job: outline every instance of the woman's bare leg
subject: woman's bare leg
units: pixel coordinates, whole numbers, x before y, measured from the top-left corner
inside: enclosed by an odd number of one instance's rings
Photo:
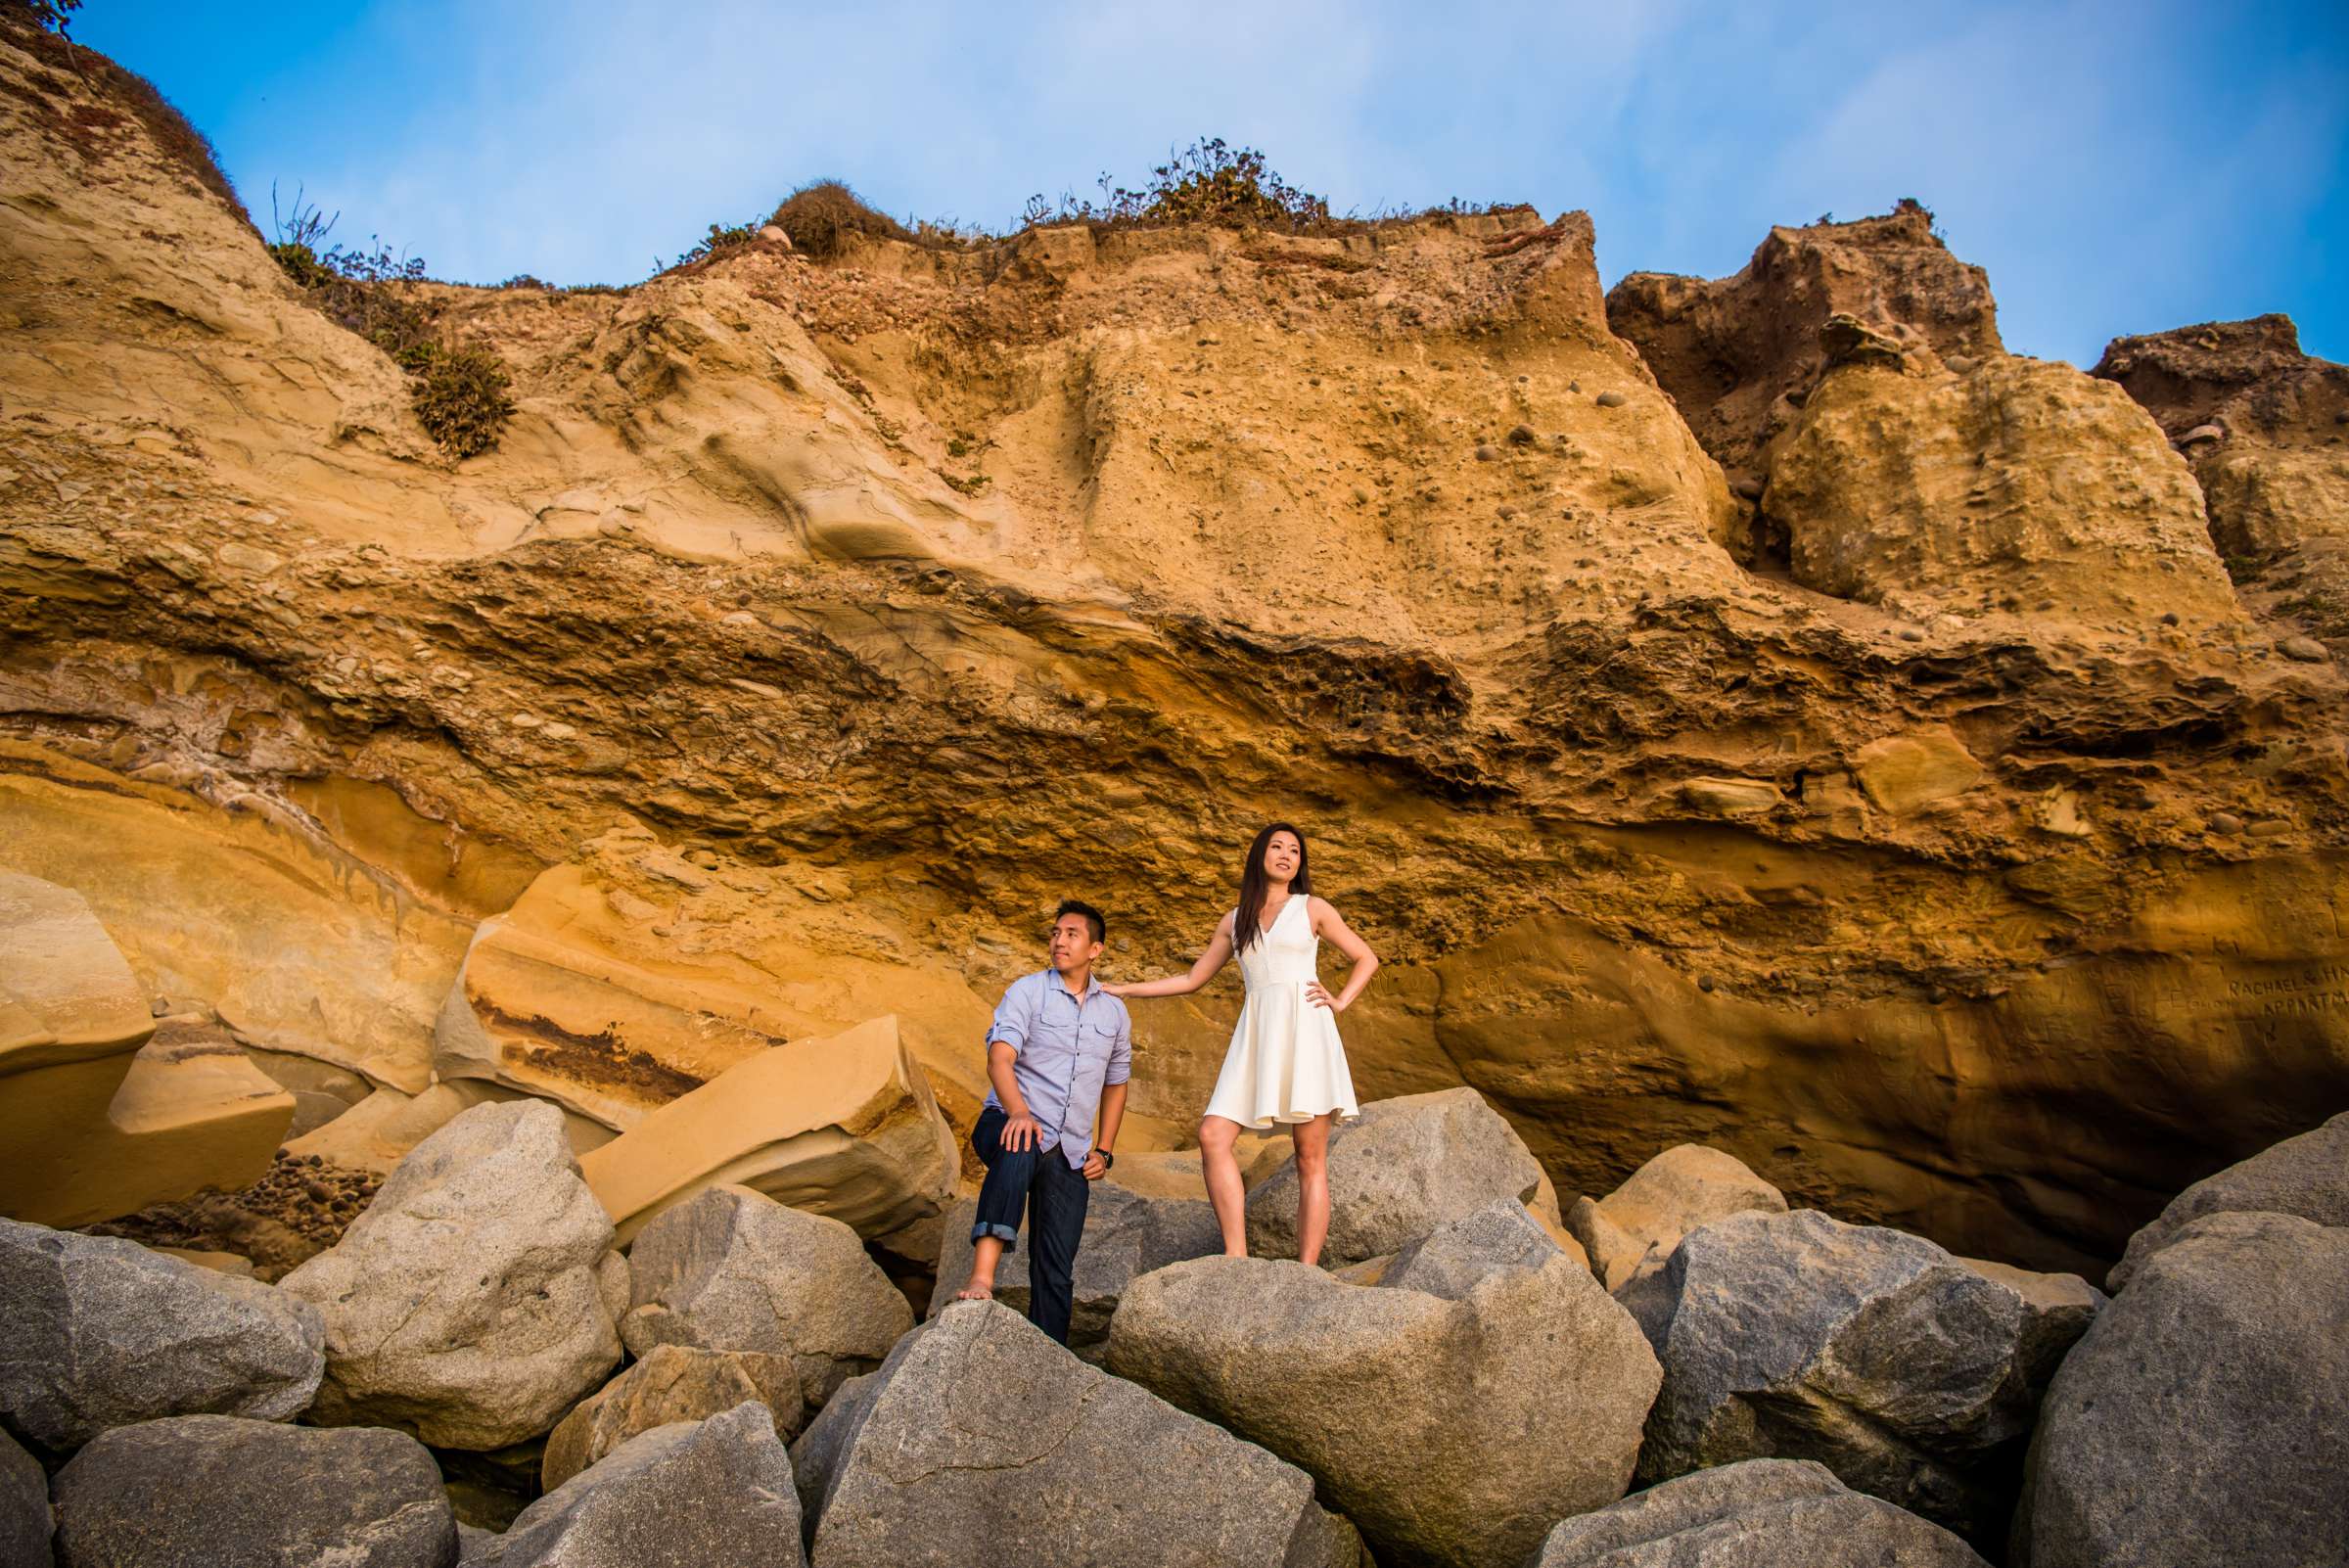
[[[1335,1113],[1329,1113],[1292,1127],[1292,1137],[1299,1183],[1298,1240],[1300,1261],[1310,1266],[1316,1265],[1329,1228],[1331,1214],[1326,1166],[1326,1148]]]
[[[1246,1257],[1245,1193],[1234,1151],[1240,1124],[1222,1117],[1210,1115],[1201,1120],[1199,1134],[1205,1184],[1222,1235],[1225,1256]]]

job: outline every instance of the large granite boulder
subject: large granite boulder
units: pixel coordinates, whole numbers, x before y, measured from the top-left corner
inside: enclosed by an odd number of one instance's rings
[[[11,1427],[35,1442],[60,1451],[78,1447],[106,1429],[173,1415],[216,1412],[272,1421],[292,1419],[310,1405],[323,1371],[325,1332],[318,1308],[276,1287],[183,1262],[124,1240],[91,1237],[0,1220],[0,1412]]]
[[[97,1437],[58,1473],[54,1486],[59,1568],[220,1568],[227,1563],[264,1568],[452,1568],[459,1554],[456,1522],[432,1455],[410,1436],[382,1429],[320,1429],[215,1415],[191,1415],[116,1428]]]
[[[1643,1318],[1665,1368],[1639,1465],[1642,1482],[1655,1482],[1704,1467],[1768,1456],[1818,1459],[1852,1487],[1899,1504],[1978,1542],[1999,1538],[2012,1506],[2014,1466],[2063,1342],[2051,1318],[2082,1327],[2076,1308],[2050,1294],[2027,1294],[1918,1237],[1880,1227],[1855,1226],[1809,1210],[1780,1215],[1741,1214],[1689,1233],[1655,1279],[1657,1310]]]
[[[582,1157],[583,1173],[627,1241],[658,1212],[718,1181],[744,1185],[790,1206],[838,1219],[868,1238],[889,1238],[925,1223],[932,1228],[922,1258],[936,1256],[935,1224],[952,1198],[961,1166],[957,1142],[894,1017],[883,1017],[822,1038],[760,1051],[643,1116],[613,1141]]]
[[[642,1568],[654,1564],[690,1564],[694,1568],[806,1568],[801,1517],[790,1459],[767,1407],[755,1400],[698,1422],[666,1424],[636,1436],[523,1510],[504,1533],[468,1551],[465,1568]]]
[[[1447,1222],[1401,1250],[1370,1281],[1392,1288],[1414,1290],[1453,1301],[1465,1299],[1485,1276],[1498,1268],[1538,1269],[1568,1255],[1539,1219],[1522,1204],[1501,1199],[1464,1217]]]
[[[2349,1226],[2349,1111],[2305,1133],[2283,1140],[2183,1190],[2157,1218],[2131,1237],[2124,1256],[2107,1276],[2108,1289],[2119,1293],[2155,1253],[2178,1238],[2194,1221],[2211,1214],[2226,1212],[2268,1212],[2299,1216],[2324,1226]]]
[[[1566,1228],[1582,1243],[1595,1274],[1610,1291],[1618,1291],[1639,1274],[1657,1270],[1689,1230],[1743,1212],[1782,1213],[1788,1208],[1782,1194],[1730,1154],[1703,1145],[1683,1143],[1653,1156],[1604,1199],[1578,1198],[1564,1216]]]
[[[558,1109],[541,1101],[476,1105],[431,1135],[404,1159],[338,1244],[285,1275],[279,1289],[316,1304],[325,1315],[327,1369],[311,1418],[325,1424],[381,1424],[407,1430],[438,1447],[490,1451],[541,1434],[607,1377],[620,1359],[621,1345],[606,1288],[622,1271],[611,1251],[613,1223],[578,1175]]]
[[[1384,1561],[1517,1568],[1557,1519],[1614,1502],[1630,1480],[1660,1371],[1635,1322],[1578,1261],[1557,1253],[1537,1268],[1487,1256],[1481,1275],[1469,1263],[1476,1250],[1465,1235],[1427,1249],[1405,1270],[1468,1284],[1457,1300],[1408,1288],[1355,1285],[1293,1262],[1214,1257],[1176,1265],[1133,1281],[1113,1323],[1106,1363],[1114,1371],[1304,1468]]]
[[[2128,1563],[2207,1565],[2349,1562],[2349,1230],[2290,1215],[2248,1212],[2207,1214],[2148,1257],[2065,1360],[2044,1401],[2009,1557],[2026,1568],[2070,1568]]]
[[[984,1562],[1254,1565],[1276,1568],[1356,1568],[1360,1545],[1351,1526],[1317,1506],[1312,1479],[1288,1463],[1082,1361],[999,1303],[958,1303],[902,1340],[878,1371],[846,1387],[793,1448],[803,1506],[811,1525],[812,1560],[821,1568],[954,1568]]]
[[[149,1002],[127,961],[79,891],[0,869],[0,1216],[63,1227],[106,1220],[214,1187],[235,1191],[262,1176],[294,1115],[295,1101],[224,1038],[157,1038]]]
[[[1551,1533],[1527,1568],[1984,1568],[1983,1559],[1958,1537],[1877,1499],[1847,1490],[1825,1467],[1810,1461],[1754,1459],[1699,1471],[1661,1484],[1601,1510],[1563,1521]]]
[[[48,1479],[40,1463],[16,1443],[5,1430],[0,1430],[0,1564],[8,1568],[46,1568],[52,1561],[53,1523]]]
[[[711,1350],[659,1344],[563,1418],[545,1442],[540,1468],[541,1488],[550,1492],[638,1435],[663,1425],[699,1421],[754,1401],[768,1409],[780,1438],[787,1441],[801,1430],[806,1412],[798,1371],[789,1357],[754,1352]]]
[[[1082,1238],[1075,1263],[1073,1288],[1075,1305],[1069,1343],[1082,1354],[1103,1342],[1125,1288],[1137,1276],[1179,1261],[1221,1253],[1222,1240],[1211,1206],[1202,1198],[1152,1198],[1106,1181],[1092,1183]],[[929,1315],[942,1313],[972,1268],[974,1253],[970,1232],[976,1214],[976,1200],[964,1199],[947,1213]],[[995,1299],[1023,1314],[1030,1303],[1029,1239],[1023,1230],[1022,1244],[1003,1255],[995,1276]]]
[[[632,1297],[620,1328],[630,1352],[641,1357],[663,1343],[789,1358],[808,1410],[819,1407],[844,1379],[875,1367],[913,1322],[910,1305],[865,1251],[855,1232],[839,1221],[788,1207],[746,1187],[721,1184],[659,1215],[642,1230],[630,1252]]]
[[[1395,1253],[1442,1223],[1477,1211],[1497,1197],[1532,1202],[1547,1191],[1543,1172],[1513,1129],[1472,1088],[1464,1087],[1387,1099],[1363,1106],[1359,1121],[1333,1128],[1328,1144],[1328,1178],[1333,1216],[1321,1262],[1333,1268]],[[1296,1257],[1297,1173],[1292,1158],[1249,1193],[1246,1210],[1248,1244],[1253,1254]]]

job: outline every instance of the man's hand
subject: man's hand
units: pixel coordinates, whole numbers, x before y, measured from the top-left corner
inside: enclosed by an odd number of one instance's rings
[[[1033,1115],[1025,1113],[1008,1116],[999,1136],[999,1146],[1006,1151],[1016,1152],[1037,1148],[1040,1142],[1040,1125]]]
[[[1108,1161],[1104,1159],[1102,1152],[1096,1148],[1088,1153],[1082,1170],[1083,1176],[1088,1181],[1100,1179],[1107,1172],[1109,1168]]]

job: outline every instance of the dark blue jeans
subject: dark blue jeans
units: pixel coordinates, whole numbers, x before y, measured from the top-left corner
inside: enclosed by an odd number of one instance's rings
[[[1031,1236],[1028,1319],[1064,1346],[1069,1341],[1073,1303],[1073,1265],[1082,1234],[1089,1199],[1089,1183],[1081,1171],[1070,1168],[1060,1150],[1004,1150],[999,1139],[1008,1117],[1001,1109],[988,1107],[973,1128],[972,1147],[989,1169],[978,1198],[972,1241],[990,1235],[1002,1240],[1007,1253],[1016,1247],[1022,1209],[1026,1209]]]

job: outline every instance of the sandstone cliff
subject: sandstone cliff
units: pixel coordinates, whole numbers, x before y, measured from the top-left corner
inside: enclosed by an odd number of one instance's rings
[[[2294,613],[2230,582],[2193,468],[2118,386],[2001,351],[1986,287],[1908,215],[1775,233],[1738,281],[1639,286],[1678,306],[1609,314],[1584,215],[1438,217],[1329,239],[1065,225],[960,252],[867,240],[821,263],[767,245],[613,294],[427,287],[446,325],[505,358],[520,410],[496,451],[452,465],[422,435],[391,361],[306,304],[247,226],[131,118],[0,37],[0,864],[81,892],[150,992],[219,1018],[264,1063],[329,1063],[347,1097],[459,1074],[546,1096],[612,1132],[744,1057],[895,1012],[949,1117],[968,1118],[992,992],[1034,964],[1053,900],[1082,893],[1111,909],[1113,976],[1187,958],[1228,903],[1247,837],[1275,814],[1306,825],[1324,891],[1391,964],[1345,1027],[1364,1098],[1471,1084],[1509,1113],[1561,1190],[1603,1192],[1663,1146],[1718,1143],[1801,1200],[2039,1268],[2103,1261],[2183,1183],[2349,1102],[2341,676],[2280,651]],[[1177,1141],[1206,1096],[1236,1001],[1236,976],[1198,1001],[1141,1008],[1136,1101],[1148,1138]],[[1838,359],[1817,333],[1840,312],[1881,345]]]

